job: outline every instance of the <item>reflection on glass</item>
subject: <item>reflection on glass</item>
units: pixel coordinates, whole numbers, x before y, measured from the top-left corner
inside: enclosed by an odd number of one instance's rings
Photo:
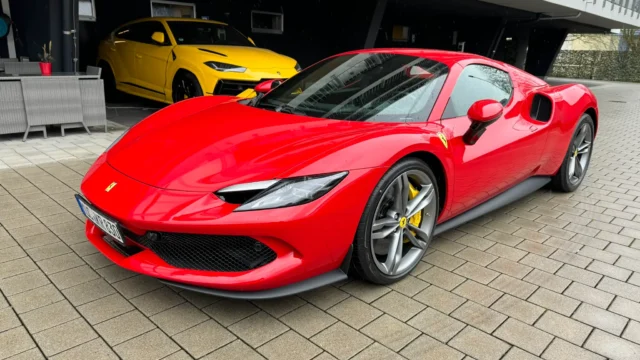
[[[426,121],[440,92],[449,70],[444,64],[428,59],[405,55],[382,53],[367,53],[339,56],[325,60],[306,69],[258,100],[255,106],[264,109],[330,119],[360,121],[397,122]]]

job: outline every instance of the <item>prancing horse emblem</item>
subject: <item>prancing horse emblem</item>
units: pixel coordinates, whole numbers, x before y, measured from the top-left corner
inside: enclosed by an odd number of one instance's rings
[[[117,184],[117,182],[112,182],[105,190],[105,192],[110,192]]]

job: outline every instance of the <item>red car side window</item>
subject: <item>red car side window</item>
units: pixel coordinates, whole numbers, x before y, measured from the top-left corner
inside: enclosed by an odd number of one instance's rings
[[[495,100],[506,106],[512,95],[513,88],[510,76],[505,72],[490,66],[475,64],[466,66],[457,81],[442,118],[445,119],[465,116],[471,105],[477,101],[487,99]]]

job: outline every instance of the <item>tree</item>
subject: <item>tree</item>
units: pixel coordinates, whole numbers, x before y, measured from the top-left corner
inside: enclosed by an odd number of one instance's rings
[[[635,52],[640,50],[640,29],[621,29],[621,36],[623,40],[626,44],[629,51]]]
[[[560,54],[556,60],[553,71],[556,76],[587,78],[604,80],[640,82],[640,29],[623,29],[615,33],[585,34],[569,34]]]

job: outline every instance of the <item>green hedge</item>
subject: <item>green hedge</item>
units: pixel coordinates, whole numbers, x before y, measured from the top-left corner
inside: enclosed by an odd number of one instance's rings
[[[557,77],[617,81],[640,82],[640,55],[638,52],[598,51],[582,51],[570,50],[560,52],[549,75]]]

